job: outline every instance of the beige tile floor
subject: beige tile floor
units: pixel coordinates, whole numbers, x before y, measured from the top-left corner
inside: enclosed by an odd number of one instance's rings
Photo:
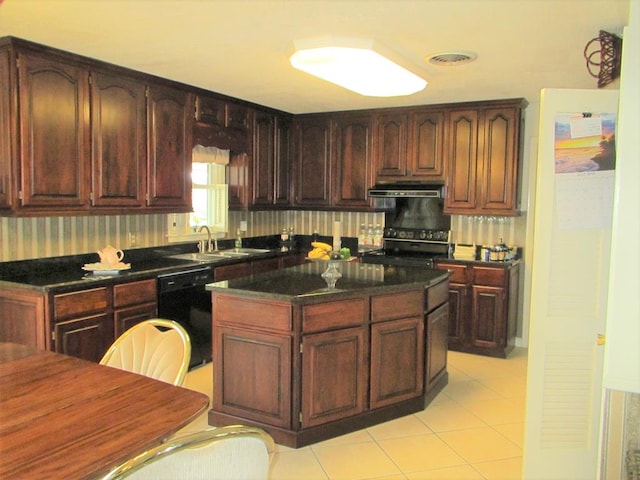
[[[392,421],[298,449],[278,445],[272,463],[270,480],[520,480],[521,476],[527,360],[527,349],[515,349],[506,360],[454,352],[450,352],[448,360],[449,384],[425,410]],[[188,373],[185,386],[211,395],[211,363]],[[184,429],[190,431],[208,428],[206,413]]]

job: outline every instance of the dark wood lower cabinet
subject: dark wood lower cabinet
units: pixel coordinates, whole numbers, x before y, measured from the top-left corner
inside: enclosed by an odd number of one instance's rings
[[[366,342],[364,327],[343,329],[304,336],[302,342],[303,357],[302,364],[302,414],[301,423],[306,427],[311,427],[362,413],[365,409],[367,394],[364,373],[367,367]]]
[[[416,288],[414,284],[408,290],[389,294],[361,294],[335,300],[332,295],[301,297],[289,301],[267,295],[255,296],[214,288],[212,292],[213,318],[213,403],[208,422],[212,425],[239,423],[255,425],[265,429],[280,443],[295,448],[422,410],[425,406],[447,383],[446,360],[447,347],[448,285],[447,280],[428,288]],[[438,295],[428,294],[433,289],[437,289]]]
[[[438,261],[437,268],[450,270],[452,274],[450,280],[448,343],[451,350],[505,358],[515,346],[519,287],[520,262],[498,263],[485,263],[475,262],[471,263]]]
[[[0,341],[13,342],[53,351],[95,362],[99,361],[115,339],[127,329],[139,322],[157,316],[156,285],[156,278],[67,292],[43,292],[14,288],[0,288],[0,311],[4,312],[0,319]]]
[[[222,368],[220,375],[214,375],[213,392],[215,404],[220,405],[223,410],[232,415],[241,415],[252,420],[286,428],[290,425],[291,413],[290,405],[291,373],[291,366],[288,360],[291,355],[291,338],[287,335],[258,332],[248,332],[244,329],[221,327],[214,331],[214,364]]]
[[[377,408],[393,404],[399,401],[420,396],[423,390],[424,378],[424,321],[422,316],[373,324],[371,328],[371,373],[370,404],[371,408]]]
[[[55,350],[56,352],[96,362],[100,360],[108,348],[114,340],[114,323],[112,314],[99,314],[86,317],[72,319],[55,323],[54,330]]]

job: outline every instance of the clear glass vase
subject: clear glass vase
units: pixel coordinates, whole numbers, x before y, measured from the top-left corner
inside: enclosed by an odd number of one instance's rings
[[[327,284],[327,288],[331,289],[335,288],[336,282],[343,276],[338,269],[338,262],[334,261],[329,261],[327,270],[321,275]]]

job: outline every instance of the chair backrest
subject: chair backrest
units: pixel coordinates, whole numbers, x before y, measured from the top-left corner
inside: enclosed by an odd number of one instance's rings
[[[136,373],[179,386],[183,384],[189,365],[191,353],[191,346],[189,336],[182,326],[176,322],[164,319],[149,319],[135,325],[118,337],[101,359],[100,364],[109,366]]]
[[[166,442],[127,461],[111,470],[102,480],[116,480],[120,479],[135,480],[201,480],[267,480],[269,476],[270,461],[275,445],[271,436],[262,429],[238,425],[218,428],[214,428],[180,437],[174,437]]]

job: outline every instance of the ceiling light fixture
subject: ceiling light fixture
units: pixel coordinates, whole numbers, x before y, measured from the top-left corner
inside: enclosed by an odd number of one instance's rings
[[[348,89],[365,96],[385,97],[410,95],[424,89],[428,85],[426,81],[399,64],[398,57],[370,39],[361,39],[334,37],[325,37],[309,40],[298,40],[294,41],[296,52],[289,58],[293,67]]]

